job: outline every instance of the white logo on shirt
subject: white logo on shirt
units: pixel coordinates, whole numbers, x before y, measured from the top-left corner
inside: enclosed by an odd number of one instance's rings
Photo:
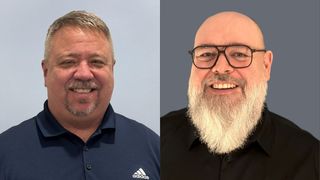
[[[138,179],[149,179],[149,175],[148,177],[142,168],[141,168],[135,172],[132,176],[133,178]]]

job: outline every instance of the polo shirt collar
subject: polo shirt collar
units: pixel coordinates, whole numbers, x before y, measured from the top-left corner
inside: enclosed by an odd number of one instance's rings
[[[40,130],[44,137],[52,137],[61,135],[67,133],[68,131],[59,124],[50,111],[48,107],[48,101],[45,101],[44,105],[44,109],[36,116],[36,122]],[[102,121],[96,132],[97,133],[101,133],[101,130],[108,129],[115,129],[115,114],[111,105],[110,103],[104,115],[104,116]]]
[[[253,133],[248,139],[247,145],[244,147],[248,147],[248,145],[252,144],[257,143],[267,155],[271,156],[272,149],[272,145],[274,141],[274,128],[270,119],[269,111],[266,104],[265,104],[264,108],[260,122],[257,126]],[[188,132],[186,136],[188,149],[190,149],[200,143],[201,143],[199,134],[198,134],[197,130],[193,125],[190,119],[191,118],[187,118],[188,122],[186,128],[187,132]]]
[[[115,124],[115,113],[111,105],[112,104],[109,104],[107,109],[105,113],[102,121],[100,125],[96,131],[95,134],[98,134],[102,132],[102,130],[111,129],[115,129],[116,125]]]

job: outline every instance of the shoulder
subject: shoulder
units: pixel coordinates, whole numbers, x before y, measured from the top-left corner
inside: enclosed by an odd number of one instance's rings
[[[160,124],[161,122],[161,135],[176,131],[178,129],[186,124],[186,119],[188,119],[187,114],[187,108],[184,108],[182,109],[170,112],[167,114],[161,117]]]
[[[145,133],[149,134],[153,137],[159,137],[156,133],[149,128],[143,124],[127,117],[123,115],[116,113],[115,114],[116,122],[117,126],[124,129],[128,131],[135,131],[137,133]]]
[[[0,140],[1,144],[6,143],[14,143],[15,140],[23,140],[30,137],[30,135],[35,135],[37,131],[35,119],[34,117],[25,121],[24,121],[18,125],[12,127],[0,134]]]
[[[273,125],[274,125],[276,134],[277,136],[278,134],[277,138],[282,138],[283,140],[285,139],[291,141],[297,142],[301,141],[309,143],[318,143],[318,140],[314,137],[308,132],[302,129],[294,123],[286,118],[279,115],[275,113],[269,111],[269,115]]]
[[[170,112],[161,117],[161,121],[163,120],[165,121],[167,119],[173,119],[182,118],[187,116],[187,108],[183,108],[181,109],[180,109],[173,111]]]
[[[269,113],[269,114],[272,125],[274,128],[274,142],[275,150],[280,150],[283,152],[287,152],[287,155],[293,157],[298,157],[307,156],[312,154],[317,155],[315,152],[317,152],[320,144],[318,139],[317,139],[308,132],[302,129],[295,124],[291,121],[279,115],[272,112]]]
[[[305,179],[315,179],[309,177],[317,177],[319,172],[319,149],[320,145],[319,141],[308,132],[302,129],[295,124],[289,120],[281,116],[271,112],[269,114],[269,118],[271,122],[272,131],[273,133],[269,135],[273,137],[272,150],[272,154],[271,154],[273,162],[284,171],[295,172],[292,175],[308,177]]]
[[[0,151],[0,160],[4,165],[5,159],[15,158],[17,154],[20,154],[21,150],[26,148],[27,147],[33,147],[34,143],[34,142],[38,140],[36,123],[34,118],[25,121],[16,126],[12,127],[9,129],[0,134],[0,142],[1,146]]]
[[[168,139],[171,142],[181,141],[181,138],[185,137],[188,132],[189,134],[190,124],[188,123],[187,108],[184,108],[179,110],[173,111],[161,117],[160,124],[161,143],[161,147],[168,143]]]
[[[139,161],[147,157],[151,160],[147,164],[152,162],[155,163],[149,166],[155,167],[156,170],[160,163],[160,140],[159,136],[153,131],[144,125],[132,119],[126,117],[122,115],[115,113],[115,125],[116,123],[115,136],[116,146],[118,149],[122,149],[123,156],[130,155],[134,155],[135,158],[139,159]]]
[[[159,148],[159,143],[160,139],[158,135],[152,130],[143,124],[136,121],[120,114],[116,113],[115,114],[116,130],[116,134],[123,138],[124,139],[132,141],[137,141],[146,142],[154,147]]]

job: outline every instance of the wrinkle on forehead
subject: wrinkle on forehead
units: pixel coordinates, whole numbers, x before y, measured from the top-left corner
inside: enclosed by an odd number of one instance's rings
[[[206,19],[201,25],[196,34],[194,47],[203,44],[212,44],[225,45],[233,43],[242,43],[251,46],[255,48],[265,48],[263,34],[259,26],[254,20],[247,16],[243,14],[237,12],[229,11],[225,11],[227,12],[222,12],[214,15]]]

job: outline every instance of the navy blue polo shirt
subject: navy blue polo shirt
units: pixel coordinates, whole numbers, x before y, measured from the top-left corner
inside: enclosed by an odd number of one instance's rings
[[[44,106],[44,110],[34,117],[28,120],[23,122],[19,125],[11,128],[0,135],[0,179],[3,180],[136,180],[143,179],[160,180],[159,149],[159,136],[143,125],[114,112],[110,104],[100,126],[85,144],[79,137],[78,137],[64,129],[55,119],[49,110],[46,102]]]

